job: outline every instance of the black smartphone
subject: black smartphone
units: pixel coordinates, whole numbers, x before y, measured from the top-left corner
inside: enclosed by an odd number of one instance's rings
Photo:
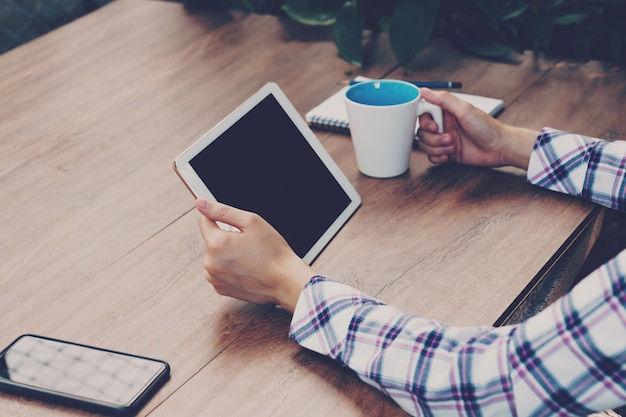
[[[26,334],[19,337],[0,353],[0,389],[6,392],[90,411],[113,415],[134,415],[143,405],[169,377],[170,367],[163,361],[36,335]]]

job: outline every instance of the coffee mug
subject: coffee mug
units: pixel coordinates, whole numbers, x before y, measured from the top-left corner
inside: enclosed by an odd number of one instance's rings
[[[408,170],[411,151],[416,132],[417,117],[424,113],[430,113],[439,128],[439,133],[443,132],[443,120],[441,108],[422,99],[418,87],[408,82],[397,80],[373,80],[352,85],[346,92],[344,96],[350,129],[359,169],[365,175],[378,178],[388,178],[400,175]]]

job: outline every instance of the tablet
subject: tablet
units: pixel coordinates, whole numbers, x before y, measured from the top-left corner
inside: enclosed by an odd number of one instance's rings
[[[298,256],[311,263],[361,204],[362,199],[276,83],[268,83],[176,158],[172,166],[194,196],[218,201],[241,209],[259,214],[279,232]]]

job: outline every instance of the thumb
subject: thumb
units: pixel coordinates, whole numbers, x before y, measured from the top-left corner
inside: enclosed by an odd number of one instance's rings
[[[461,100],[449,92],[447,91],[434,91],[427,88],[420,88],[420,94],[423,99],[433,104],[440,106],[444,110],[456,116],[460,114],[466,107],[467,103]]]
[[[237,228],[241,229],[245,212],[230,206],[215,201],[211,201],[200,198],[196,200],[196,207],[198,211],[208,219],[213,221],[222,223],[237,227]]]

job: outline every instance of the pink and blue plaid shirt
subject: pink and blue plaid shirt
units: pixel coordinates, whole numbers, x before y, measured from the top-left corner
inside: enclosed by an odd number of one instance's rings
[[[388,394],[408,413],[419,416],[441,415],[498,416],[557,416],[585,415],[626,404],[626,250],[611,261],[584,279],[569,293],[535,316],[520,324],[501,327],[454,327],[411,315],[381,302],[346,285],[322,276],[313,277],[302,292],[291,323],[290,338],[304,347],[330,357],[354,370],[361,379]],[[531,183],[553,190],[574,195],[623,211],[626,207],[626,142],[610,142],[543,128],[539,135],[532,154],[527,177]]]

